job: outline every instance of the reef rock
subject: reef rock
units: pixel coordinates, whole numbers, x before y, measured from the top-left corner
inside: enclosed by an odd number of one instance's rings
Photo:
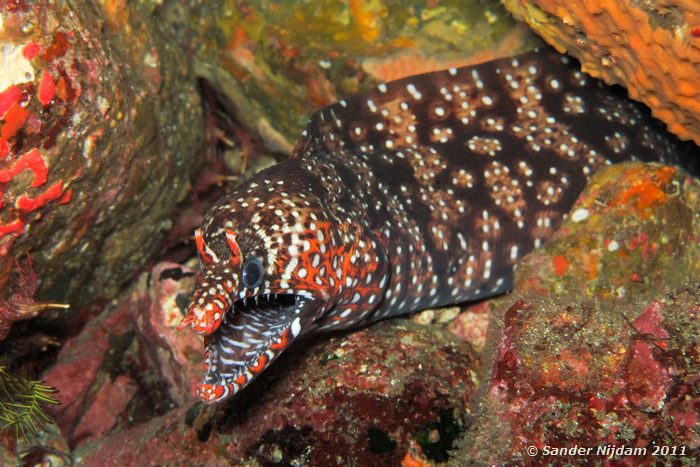
[[[204,372],[201,336],[175,332],[194,285],[194,273],[186,267],[171,263],[159,263],[149,272],[143,273],[120,299],[109,305],[76,336],[68,340],[61,349],[55,362],[44,375],[45,381],[58,390],[56,397],[61,403],[48,409],[73,446],[99,438],[114,429],[125,429],[194,399],[193,387]]]
[[[11,301],[28,294],[14,265],[30,253],[41,296],[78,306],[97,298],[113,296],[126,279],[156,250],[175,203],[185,195],[191,168],[202,139],[201,113],[196,84],[185,54],[173,48],[150,15],[122,2],[35,2],[16,1],[0,3],[0,253],[0,297]]]
[[[497,301],[487,351],[491,361],[471,428],[461,441],[455,459],[491,463],[569,463],[586,466],[593,462],[653,463],[655,459],[668,463],[692,459],[700,446],[700,402],[694,389],[700,382],[698,352],[700,342],[700,284],[691,281],[700,276],[700,183],[674,168],[650,164],[629,163],[610,167],[596,174],[568,218],[552,240],[524,260],[516,274],[516,292]],[[591,448],[584,456],[579,452],[553,455],[555,449],[576,447]],[[656,446],[676,446],[675,454],[654,451]],[[625,453],[624,448],[641,448],[635,454]]]
[[[471,347],[437,330],[413,324],[406,320],[393,320],[353,333],[295,345],[297,350],[286,354],[234,400],[216,413],[200,403],[172,411],[147,423],[80,447],[75,453],[76,461],[82,465],[97,465],[167,463],[185,459],[189,463],[285,465],[395,465],[417,453],[435,461],[446,461],[452,444],[464,427],[462,417],[469,413],[468,405],[477,383],[476,373],[480,371],[479,361]]]
[[[313,111],[349,95],[357,94],[381,82],[418,73],[459,66],[526,51],[540,41],[525,27],[519,24],[497,3],[474,0],[455,2],[437,2],[420,0],[405,4],[383,1],[368,2],[332,0],[324,3],[323,9],[315,3],[252,0],[244,3],[232,0],[191,4],[186,14],[172,14],[172,21],[179,25],[185,17],[193,22],[180,28],[192,27],[193,40],[185,46],[194,49],[196,72],[213,86],[228,112],[233,115],[248,133],[262,142],[269,151],[289,153]]]

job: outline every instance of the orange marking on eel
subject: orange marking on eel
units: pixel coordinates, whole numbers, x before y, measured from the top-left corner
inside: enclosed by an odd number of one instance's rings
[[[277,350],[278,349],[283,349],[287,347],[288,343],[288,341],[289,329],[286,329],[280,337],[279,341],[271,345],[271,349]]]
[[[268,358],[266,354],[262,354],[259,358],[256,364],[257,365],[252,366],[249,368],[252,372],[257,373],[261,372],[265,367],[268,361]]]
[[[226,237],[228,245],[231,251],[231,256],[230,260],[233,266],[236,267],[240,265],[241,261],[241,256],[240,249],[237,243],[235,234],[232,230],[228,229],[226,231]]]
[[[224,305],[225,306],[226,305],[228,301],[226,297],[220,294],[215,294],[213,298],[216,299],[220,300]],[[219,307],[218,308],[218,304],[212,300],[213,304],[214,307],[220,311],[224,311]]]
[[[212,262],[211,256],[206,253],[205,248],[204,241],[201,229],[197,228],[194,233],[196,246],[204,263],[208,264]]]

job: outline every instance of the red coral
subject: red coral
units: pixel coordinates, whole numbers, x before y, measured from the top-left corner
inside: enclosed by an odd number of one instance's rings
[[[28,60],[33,60],[37,56],[41,49],[39,45],[33,42],[28,42],[24,47],[22,51],[23,56]]]
[[[9,224],[4,224],[0,222],[0,238],[1,238],[9,234],[18,232],[24,228],[24,223],[21,219],[17,219]],[[0,257],[6,255],[5,251]]]
[[[56,92],[56,85],[52,75],[48,70],[43,70],[38,90],[38,94],[37,96],[39,100],[44,107],[48,106],[53,100],[55,96]]]
[[[19,157],[12,166],[6,169],[0,170],[0,182],[8,182],[18,174],[24,170],[28,169],[32,171],[34,175],[34,179],[31,185],[34,188],[42,186],[47,181],[48,169],[44,160],[39,151],[35,148]]]
[[[10,108],[18,102],[21,96],[22,92],[19,87],[15,86],[10,86],[4,91],[0,95],[0,118],[4,119],[6,114]]]
[[[16,135],[16,134],[22,127],[26,121],[29,115],[29,111],[25,108],[21,106],[19,102],[15,102],[7,111],[3,117],[4,123],[0,131],[0,139],[7,141]]]
[[[32,212],[44,206],[49,202],[59,199],[64,194],[63,189],[62,182],[55,182],[46,192],[40,194],[36,197],[32,198],[24,194],[19,197],[16,203],[16,207],[20,210],[26,212]]]

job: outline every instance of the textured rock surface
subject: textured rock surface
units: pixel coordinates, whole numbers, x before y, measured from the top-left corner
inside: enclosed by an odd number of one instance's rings
[[[180,307],[185,307],[193,285],[193,273],[188,269],[172,263],[158,263],[150,273],[143,273],[131,288],[115,303],[106,307],[100,315],[90,321],[79,335],[68,340],[62,348],[55,363],[44,375],[46,382],[59,390],[57,398],[62,404],[50,408],[50,412],[72,445],[99,438],[111,430],[127,428],[184,402],[191,402],[193,396],[192,389],[203,371],[200,336],[176,333],[176,327],[183,315]]]
[[[667,124],[670,131],[685,139],[691,139],[700,145],[700,27],[700,3],[696,0],[618,0],[503,0],[504,5],[519,19],[525,21],[541,36],[560,51],[576,56],[582,63],[583,70],[612,84],[620,84],[626,87],[632,97],[647,104],[655,116]]]
[[[191,18],[196,39],[193,44],[197,73],[207,79],[224,99],[226,105],[250,134],[260,138],[267,148],[275,151],[290,152],[312,111],[348,95],[355,94],[379,82],[404,76],[522,52],[539,42],[527,28],[517,23],[498,3],[471,0],[434,2],[422,0],[402,3],[379,1],[324,1],[321,8],[317,2],[251,1],[218,0],[193,5],[187,16],[172,14],[175,23],[181,18]]]
[[[237,399],[214,414],[202,404],[176,410],[145,424],[79,448],[75,460],[84,465],[122,465],[136,463],[166,463],[184,459],[191,463],[221,463],[227,460],[236,464],[257,462],[263,465],[397,465],[408,453],[417,451],[434,460],[446,460],[448,450],[463,427],[463,416],[469,413],[468,402],[475,388],[479,362],[468,345],[446,337],[442,332],[404,320],[394,320],[355,333],[300,345],[257,380]]]
[[[173,459],[219,463],[227,459],[247,459],[264,463],[282,456],[283,464],[294,459],[323,465],[340,461],[364,465],[384,461],[396,463],[411,452],[435,459],[445,459],[469,412],[468,404],[476,386],[480,363],[472,347],[430,327],[416,325],[407,320],[396,320],[354,333],[298,345],[296,351],[280,361],[231,404],[217,412],[193,402],[192,388],[203,372],[201,338],[191,333],[174,333],[194,283],[191,271],[170,263],[161,263],[140,279],[119,301],[109,306],[77,336],[66,343],[44,379],[59,390],[57,397],[62,404],[51,408],[51,413],[72,447],[78,447],[75,460],[90,465],[146,463],[161,463]],[[132,448],[124,451],[124,442]]]
[[[612,446],[649,447],[646,456],[614,458],[628,463],[653,462],[652,445],[685,446],[685,462],[697,455],[700,444],[700,404],[695,389],[700,381],[698,354],[700,323],[700,284],[686,282],[700,276],[700,184],[668,167],[632,163],[614,166],[596,175],[565,224],[545,247],[526,258],[518,270],[516,293],[498,300],[486,353],[492,357],[472,427],[462,440],[455,461],[539,463],[556,460],[541,455],[545,446],[561,448],[577,445],[584,447]],[[573,456],[557,457],[556,461],[585,465],[594,460],[601,462],[608,456]],[[525,449],[534,445],[541,453],[531,458]],[[656,458],[668,463],[675,458],[667,456]]]
[[[31,253],[42,296],[75,304],[110,295],[155,251],[174,204],[185,195],[191,166],[202,138],[199,100],[187,58],[179,49],[173,48],[151,18],[131,5],[109,2],[102,6],[87,2],[17,2],[0,3],[0,185],[2,206],[0,212],[0,292],[5,296],[18,291],[9,288],[16,259]]]

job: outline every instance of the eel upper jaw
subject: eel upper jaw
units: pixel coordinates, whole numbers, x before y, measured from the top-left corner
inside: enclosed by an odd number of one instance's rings
[[[217,330],[205,338],[206,349],[205,356],[206,371],[203,380],[196,388],[198,396],[206,403],[218,403],[236,394],[256,377],[300,335],[303,334],[305,326],[313,321],[321,306],[318,301],[309,296],[282,293],[284,294],[265,294],[236,300],[223,318]]]

